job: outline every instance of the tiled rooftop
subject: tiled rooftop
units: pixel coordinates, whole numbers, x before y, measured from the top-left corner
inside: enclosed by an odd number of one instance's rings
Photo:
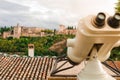
[[[54,58],[44,57],[10,57],[0,56],[0,80],[46,80],[47,76],[49,73],[51,69],[54,62]]]
[[[57,76],[56,77],[52,76],[50,76],[50,73],[53,68],[53,66],[55,62],[55,58],[53,57],[16,57],[4,56],[0,54],[0,80],[48,80],[46,79],[51,80],[76,80],[76,77],[71,77],[70,79],[70,77],[66,79],[66,77],[61,77],[61,78]],[[81,65],[76,66],[73,68],[66,71],[63,71],[56,74],[57,75],[77,75],[84,66],[84,63],[79,64]],[[115,73],[114,73],[108,69],[104,66],[103,66],[106,71],[111,75],[115,75]],[[67,64],[63,66],[63,68],[68,66],[70,65],[68,62]],[[63,62],[61,62],[57,65],[60,66],[61,66],[62,63],[63,65]],[[118,64],[117,66],[119,67]]]

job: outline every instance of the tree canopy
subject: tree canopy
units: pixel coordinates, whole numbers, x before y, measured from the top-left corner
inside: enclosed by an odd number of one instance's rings
[[[12,29],[12,25],[11,27],[3,26],[5,27],[0,27],[0,33],[2,34],[4,33],[2,32],[9,31]]]
[[[58,54],[49,50],[49,47],[53,45],[53,44],[62,40],[65,39],[74,37],[74,35],[56,35],[52,36],[38,37],[22,37],[19,39],[15,39],[11,38],[3,39],[1,37],[0,42],[0,52],[6,52],[10,54],[19,53],[21,53],[18,55],[27,55],[28,49],[28,44],[34,44],[35,48],[35,55],[38,56],[57,56]]]
[[[116,4],[115,11],[119,13],[120,13],[120,0],[118,0]]]

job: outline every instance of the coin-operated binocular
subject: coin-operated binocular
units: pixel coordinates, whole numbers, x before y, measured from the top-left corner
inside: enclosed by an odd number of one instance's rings
[[[74,39],[68,39],[67,42],[67,47],[68,47],[67,51],[67,55],[69,59],[72,64],[78,64],[82,62],[84,60],[88,60],[86,66],[77,76],[78,80],[115,80],[115,79],[106,73],[103,69],[101,63],[109,58],[111,49],[117,44],[120,38],[120,19],[120,14],[118,13],[116,13],[112,16],[110,16],[107,14],[101,12],[96,15],[91,15],[81,19],[79,22],[78,26],[76,30],[77,30],[76,35]]]

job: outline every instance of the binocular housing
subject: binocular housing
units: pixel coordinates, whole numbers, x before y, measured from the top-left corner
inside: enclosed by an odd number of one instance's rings
[[[108,59],[110,55],[110,53],[115,44],[120,40],[120,15],[119,13],[115,13],[113,16],[109,16],[108,14],[101,12],[96,15],[90,15],[84,18],[83,18],[80,20],[76,30],[77,30],[75,37],[76,38],[70,39],[68,39],[67,42],[67,56],[69,59],[71,64],[76,65],[74,64],[78,64],[88,57],[92,56],[90,54],[90,53],[94,46],[97,46],[97,55],[98,59],[102,62]]]

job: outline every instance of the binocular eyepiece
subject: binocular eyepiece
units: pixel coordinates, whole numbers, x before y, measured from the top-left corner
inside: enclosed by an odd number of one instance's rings
[[[119,13],[115,13],[114,16],[108,18],[107,22],[110,27],[114,28],[118,28],[119,27],[120,19],[120,14]]]
[[[120,25],[120,13],[115,13],[114,16],[110,16],[107,20],[107,24],[111,27],[114,28],[118,28]],[[94,20],[94,23],[97,28],[101,28],[105,25],[106,15],[104,13],[100,12],[101,13],[98,13]]]
[[[100,12],[101,13],[98,13],[95,19],[95,25],[99,28],[101,28],[103,25],[104,27],[106,16],[104,13]]]

